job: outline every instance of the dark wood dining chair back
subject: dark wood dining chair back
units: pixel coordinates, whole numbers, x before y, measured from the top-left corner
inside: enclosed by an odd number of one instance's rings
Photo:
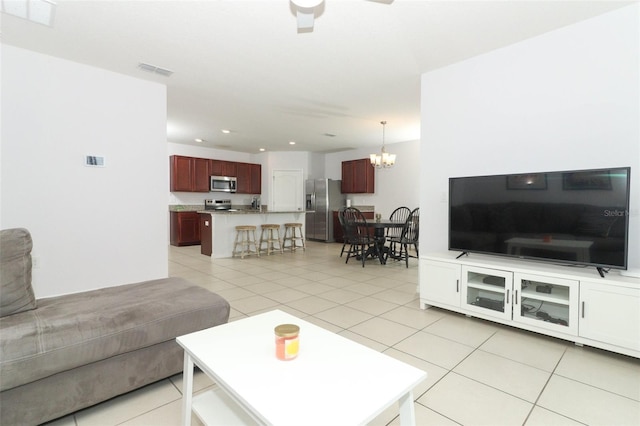
[[[405,206],[396,208],[390,215],[390,220],[397,222],[405,222],[411,213],[411,209]],[[386,231],[386,236],[387,240],[394,237],[401,237],[403,228],[399,228],[389,227]]]
[[[343,255],[345,248],[348,243],[347,232],[345,221],[345,211],[348,207],[342,207],[338,212],[338,217],[341,228],[343,232],[343,245],[341,250],[340,257]]]
[[[345,263],[348,263],[349,258],[356,256],[360,256],[362,263],[364,268],[366,255],[365,254],[369,248],[375,242],[369,233],[366,219],[362,212],[356,208],[352,207],[348,207],[344,209],[344,223],[345,241],[349,246]]]
[[[401,238],[393,237],[390,240],[391,243],[389,256],[396,260],[404,260],[407,268],[408,268],[408,259],[411,257],[419,257],[419,223],[420,209],[416,207],[409,215],[402,230]],[[409,247],[412,245],[416,253],[414,256],[409,253]]]
[[[420,209],[416,207],[410,214],[403,229],[403,240],[405,240],[410,244],[414,245],[416,252],[418,252],[419,228]]]

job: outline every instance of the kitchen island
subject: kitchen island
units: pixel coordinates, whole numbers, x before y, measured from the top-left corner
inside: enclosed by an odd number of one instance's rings
[[[236,235],[235,226],[244,225],[255,225],[257,242],[258,245],[262,224],[281,224],[280,237],[284,238],[284,223],[294,222],[303,224],[303,236],[305,223],[305,211],[263,211],[247,209],[245,210],[199,210],[201,226],[201,253],[209,256],[213,259],[232,257],[233,248]],[[208,240],[211,244],[209,248]]]

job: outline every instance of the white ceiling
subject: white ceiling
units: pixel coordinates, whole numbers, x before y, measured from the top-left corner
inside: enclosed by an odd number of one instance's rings
[[[52,28],[2,13],[2,42],[9,44],[167,85],[168,97],[167,141],[255,153],[261,147],[271,151],[295,150],[325,152],[369,146],[377,153],[382,141],[382,120],[386,120],[386,144],[420,139],[420,74],[622,7],[630,1],[492,1],[328,0],[316,9],[315,30],[298,34],[294,7],[288,0],[132,1],[58,1]],[[137,65],[144,62],[175,72],[168,78],[140,70]],[[231,134],[222,134],[221,129],[231,129]],[[203,143],[194,142],[195,137],[205,139]]]

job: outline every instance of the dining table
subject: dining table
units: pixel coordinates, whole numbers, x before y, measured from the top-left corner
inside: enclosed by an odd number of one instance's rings
[[[387,255],[390,247],[385,246],[386,236],[385,238],[386,229],[393,228],[401,228],[405,226],[405,221],[400,221],[388,219],[374,219],[374,220],[363,222],[356,222],[356,226],[365,226],[373,229],[374,245],[367,250],[365,257],[370,257],[374,258],[377,257],[382,265],[386,264]]]

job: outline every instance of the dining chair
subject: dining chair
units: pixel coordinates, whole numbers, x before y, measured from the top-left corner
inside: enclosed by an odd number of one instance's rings
[[[403,206],[395,209],[390,215],[389,219],[395,222],[406,222],[408,217],[411,212],[411,209],[405,206]],[[403,228],[395,227],[390,227],[386,229],[386,234],[385,236],[387,241],[394,237],[398,238],[401,237],[402,232]]]
[[[401,236],[392,238],[390,240],[390,249],[387,258],[390,257],[396,260],[404,260],[407,268],[408,268],[408,260],[411,256],[417,258],[419,254],[419,208],[415,208],[409,215],[402,230]],[[415,257],[409,253],[409,246],[413,246],[416,253]]]
[[[345,248],[348,243],[347,233],[346,228],[344,216],[346,208],[348,207],[341,207],[338,212],[338,216],[339,222],[343,231],[343,245],[341,250],[340,257],[343,255]]]
[[[348,263],[350,258],[359,256],[363,267],[365,266],[366,254],[370,248],[374,247],[375,241],[369,232],[365,216],[356,208],[352,207],[348,207],[344,209],[345,237],[345,241],[349,246],[345,263]]]

